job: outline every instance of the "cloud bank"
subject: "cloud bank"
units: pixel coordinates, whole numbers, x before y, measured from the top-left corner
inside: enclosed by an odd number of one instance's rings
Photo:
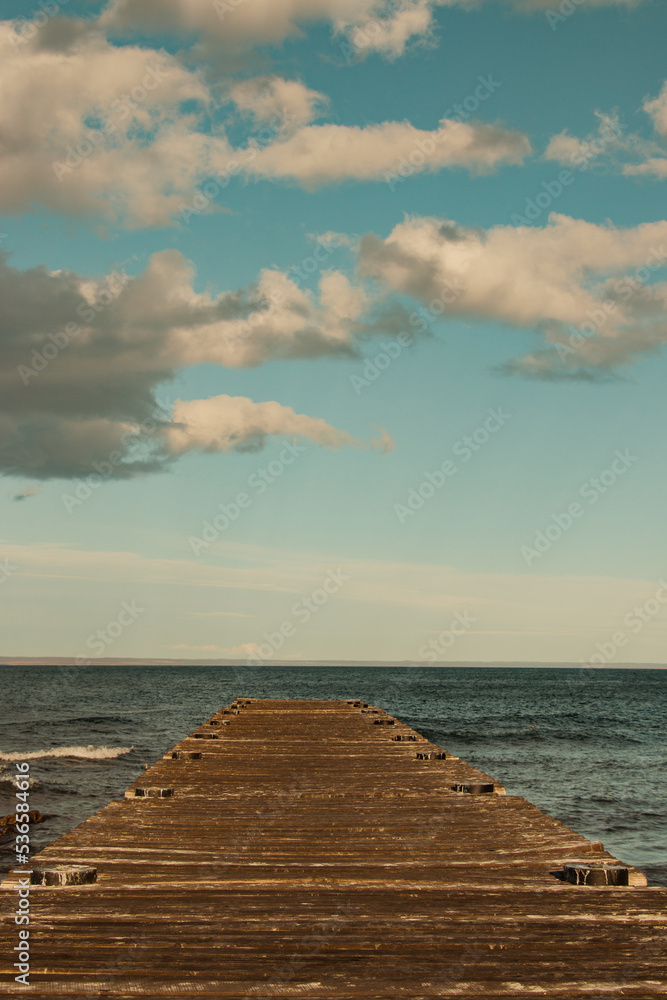
[[[153,254],[144,273],[132,278],[122,271],[97,280],[69,272],[49,272],[42,267],[20,272],[0,258],[0,298],[5,305],[0,321],[0,342],[5,363],[0,374],[0,472],[37,478],[78,476],[92,471],[102,462],[114,479],[157,471],[185,452],[246,450],[261,447],[271,435],[302,436],[328,447],[365,447],[364,443],[318,419],[296,414],[288,407],[229,397],[160,406],[156,394],[159,386],[169,382],[179,370],[207,362],[226,367],[253,367],[275,360],[351,356],[359,354],[358,340],[374,331],[361,318],[372,298],[340,272],[323,272],[317,294],[302,289],[283,272],[266,269],[249,288],[213,295],[193,291],[194,269],[176,250]]]
[[[458,167],[481,173],[505,164],[520,164],[531,149],[525,136],[497,125],[443,120],[437,130],[419,130],[407,122],[383,122],[364,126],[313,124],[314,119],[328,109],[327,97],[296,80],[262,76],[215,85],[165,51],[130,44],[113,46],[95,27],[75,31],[75,22],[61,21],[70,27],[54,35],[54,22],[27,41],[22,41],[16,24],[0,21],[0,88],[5,96],[0,111],[0,212],[25,212],[38,203],[60,213],[96,217],[132,228],[171,225],[178,221],[203,181],[220,176],[295,182],[307,188],[349,180],[382,180],[402,156],[424,151],[424,169],[437,170]],[[209,0],[200,10],[212,15]],[[227,133],[244,136],[232,142]],[[160,24],[166,16],[160,7]]]
[[[115,479],[158,471],[189,451],[223,452],[257,450],[273,435],[301,436],[327,447],[392,447],[385,431],[370,445],[320,420],[269,400],[259,403],[226,395],[159,406],[156,393],[182,369],[209,362],[227,368],[251,367],[282,360],[357,357],[368,336],[396,330],[407,315],[395,296],[410,296],[425,308],[427,319],[464,317],[538,332],[545,346],[506,363],[507,372],[545,379],[608,377],[642,356],[659,350],[667,340],[667,221],[620,229],[553,214],[545,227],[499,225],[488,230],[466,229],[449,220],[420,217],[404,219],[385,239],[369,233],[357,242],[357,280],[335,270],[323,271],[316,291],[305,290],[280,270],[263,270],[251,286],[217,294],[195,292],[193,267],[176,249],[153,254],[144,272],[133,278],[121,271],[100,279],[41,268],[19,271],[0,259],[0,297],[6,306],[0,318],[0,342],[6,362],[0,375],[0,471],[39,479],[85,475],[102,463]]]
[[[299,37],[304,27],[318,23],[329,23],[334,33],[358,51],[375,52],[390,58],[401,55],[410,41],[429,38],[434,26],[434,8],[451,5],[452,0],[112,0],[99,20],[105,31],[126,34],[167,31],[173,35],[199,43],[208,57],[240,55],[258,47],[281,44],[288,39]]]
[[[600,378],[642,355],[656,351],[667,342],[667,282],[656,280],[667,268],[667,222],[663,221],[620,230],[553,213],[545,227],[499,225],[486,231],[461,228],[448,220],[421,217],[405,219],[385,240],[371,234],[362,238],[359,248],[359,274],[373,279],[389,290],[413,296],[431,310],[432,319],[440,314],[498,321],[509,326],[540,331],[547,343],[546,348],[509,362],[506,370],[541,378]]]

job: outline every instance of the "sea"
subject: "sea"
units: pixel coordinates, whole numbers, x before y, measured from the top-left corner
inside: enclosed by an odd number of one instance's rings
[[[137,776],[207,717],[237,697],[312,699],[361,699],[387,711],[450,752],[483,769],[506,787],[508,795],[521,795],[584,836],[601,841],[614,856],[645,871],[650,885],[667,886],[667,669],[499,666],[397,667],[327,666],[266,666],[0,666],[0,817],[13,813],[16,762],[30,764],[30,806],[46,818],[31,828],[33,853],[78,824],[113,799],[119,799]],[[0,844],[0,873],[14,866],[13,839]]]

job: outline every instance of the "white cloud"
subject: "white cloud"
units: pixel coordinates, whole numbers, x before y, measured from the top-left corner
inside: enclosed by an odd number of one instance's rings
[[[598,129],[582,139],[573,136],[566,130],[551,138],[544,154],[545,159],[554,160],[573,168],[586,169],[603,158],[603,163],[626,176],[651,176],[661,180],[667,177],[667,151],[663,143],[654,138],[648,139],[637,132],[625,132],[617,114],[607,114],[595,111],[599,122]],[[667,137],[667,82],[656,99],[645,99],[641,109],[650,116],[659,140]]]
[[[380,16],[362,17],[356,22],[348,18],[337,18],[334,23],[338,32],[346,36],[354,54],[358,57],[370,52],[377,52],[392,60],[403,54],[409,42],[413,39],[429,39],[433,28],[433,9],[435,5],[449,4],[449,0],[442,0],[437,4],[430,0],[414,0],[414,2],[401,2],[392,4],[393,8],[388,17],[381,9]],[[376,4],[377,9],[384,5]]]
[[[204,81],[202,74],[187,68],[166,52],[129,45],[113,46],[94,30],[78,34],[66,45],[51,43],[42,35],[20,45],[11,22],[0,22],[0,86],[6,95],[0,110],[0,212],[24,212],[38,202],[58,212],[97,216],[133,227],[172,225],[192,203],[198,185],[206,179],[225,175],[231,161],[238,161],[237,172],[248,177],[294,180],[308,188],[349,179],[378,180],[398,167],[401,157],[417,157],[424,169],[434,170],[462,166],[474,172],[488,172],[503,163],[521,163],[531,148],[525,136],[498,126],[443,120],[438,130],[419,130],[407,122],[385,122],[365,127],[310,123],[328,106],[326,97],[295,80],[264,76],[232,83],[222,97]],[[239,117],[248,137],[232,146],[226,129],[239,126]],[[224,210],[223,199],[204,204],[207,211]],[[269,136],[259,143],[252,133],[260,124]],[[236,108],[221,117],[218,112],[231,102]],[[206,125],[209,111],[217,123],[212,130]]]
[[[393,444],[384,431],[382,438],[369,445],[333,427],[323,420],[296,413],[293,409],[273,401],[257,403],[246,397],[221,396],[188,402],[177,401],[173,409],[172,425],[163,433],[167,448],[172,457],[194,450],[206,452],[253,451],[265,446],[267,437],[277,435],[303,438],[332,449],[348,446],[365,448],[378,447],[384,451],[390,450]]]
[[[318,23],[329,23],[334,34],[341,38],[341,50],[348,58],[352,54],[358,58],[374,52],[391,59],[401,56],[412,42],[430,41],[434,33],[436,8],[447,6],[472,7],[475,0],[111,0],[99,22],[110,32],[159,34],[166,31],[177,37],[196,41],[206,58],[228,59],[267,45],[278,45],[291,38],[301,37],[303,28]],[[504,0],[504,4],[516,12],[545,11],[554,8],[554,0]],[[590,6],[633,6],[643,0],[586,0]]]
[[[153,255],[142,275],[97,279],[39,268],[21,272],[0,261],[0,338],[5,362],[0,376],[0,470],[37,479],[81,476],[103,466],[114,479],[162,469],[181,454],[196,449],[221,452],[258,447],[273,434],[301,435],[328,447],[365,445],[345,432],[279,404],[227,397],[164,405],[156,412],[156,390],[183,368],[207,362],[227,367],[253,367],[273,360],[355,356],[366,338],[404,320],[393,293],[409,294],[429,306],[436,299],[446,315],[498,320],[508,325],[541,330],[546,348],[510,363],[511,369],[539,377],[602,375],[667,341],[667,283],[656,280],[667,259],[667,221],[621,230],[553,214],[545,228],[498,226],[486,231],[461,229],[447,220],[407,218],[384,240],[369,234],[357,243],[359,278],[353,282],[340,271],[323,271],[316,293],[302,288],[281,270],[265,270],[248,288],[216,294],[194,291],[194,268],[175,249]],[[577,329],[590,328],[566,358],[560,349]],[[393,443],[383,431],[371,445],[386,451]]]
[[[442,219],[411,218],[398,225],[384,241],[370,234],[360,240],[359,272],[380,282],[390,290],[412,295],[426,304],[436,301],[446,315],[498,320],[509,325],[542,330],[550,347],[511,364],[514,369],[546,378],[605,372],[632,361],[637,355],[655,350],[667,340],[667,283],[652,281],[667,265],[667,222],[663,221],[622,230],[553,214],[545,227],[496,226],[486,231],[466,230]],[[568,338],[585,324],[592,328],[579,338],[577,349],[564,356],[554,344],[569,343]]]
[[[411,40],[428,37],[433,27],[433,9],[452,0],[112,0],[99,22],[110,32],[169,32],[179,37],[195,36],[208,57],[238,55],[260,46],[280,43],[301,34],[301,28],[314,23],[327,23],[357,51],[375,51],[390,57],[400,55]]]
[[[653,144],[647,148],[645,157],[641,163],[626,164],[623,168],[623,174],[633,176],[652,176],[659,180],[667,179],[667,152],[663,145]],[[646,99],[642,107],[645,112],[651,117],[655,130],[662,139],[667,138],[667,81],[663,86],[659,95],[654,99]]]
[[[13,392],[17,365],[36,362],[53,335],[73,320],[77,330],[65,336],[66,343],[56,354],[43,377],[25,372],[34,394],[39,393],[44,382],[71,378],[100,380],[112,354],[116,366],[126,365],[136,374],[167,372],[175,367],[210,362],[232,367],[251,367],[280,358],[308,358],[356,353],[355,324],[373,299],[339,271],[326,270],[321,273],[318,294],[305,289],[281,270],[262,269],[256,282],[244,289],[216,294],[194,291],[195,268],[176,249],[153,253],[144,272],[134,277],[120,271],[95,280],[69,272],[48,273],[42,267],[21,272],[0,260],[0,289],[5,305],[4,318],[0,318],[0,333],[6,349],[7,366],[0,375],[5,400]],[[319,245],[318,260],[325,266],[333,248]],[[67,350],[67,364],[58,363],[60,352]]]
[[[549,142],[544,154],[544,159],[554,160],[563,164],[572,164],[578,161],[584,161],[585,142],[571,135],[565,130],[564,131],[552,137]]]
[[[95,34],[78,38],[68,47],[45,48],[42,36],[28,43],[16,44],[16,34],[10,22],[0,22],[0,83],[4,96],[0,113],[0,131],[4,140],[0,158],[0,211],[24,211],[38,201],[57,211],[124,219],[133,226],[166,224],[192,189],[214,150],[220,155],[226,147],[225,139],[196,132],[196,119],[182,111],[185,101],[205,107],[210,97],[198,74],[187,70],[165,52],[131,46],[114,47]]]
[[[406,122],[389,122],[363,127],[328,124],[307,126],[286,140],[278,141],[262,149],[248,167],[248,172],[261,177],[294,179],[309,188],[350,179],[361,180],[389,179],[388,175],[396,175],[402,161],[408,160],[419,168],[433,171],[447,167],[464,167],[473,172],[487,172],[504,163],[520,164],[530,152],[530,143],[523,134],[493,125],[466,123],[450,120],[441,120],[439,129],[431,131],[418,129]]]
[[[249,288],[214,295],[193,290],[194,269],[176,250],[153,254],[144,273],[134,277],[118,272],[109,278],[93,279],[70,272],[49,273],[42,267],[23,272],[8,266],[0,256],[0,342],[4,362],[0,375],[0,471],[39,478],[84,475],[103,463],[115,479],[158,470],[176,456],[194,448],[222,451],[259,447],[270,434],[299,434],[330,447],[362,443],[324,423],[275,404],[228,398],[178,404],[173,415],[169,403],[157,410],[156,390],[183,368],[207,362],[230,368],[253,367],[273,360],[352,356],[359,353],[358,340],[380,330],[362,319],[374,299],[340,272],[323,271],[317,293],[303,289],[280,270],[265,270]],[[328,251],[322,246],[321,260],[328,261]],[[151,430],[140,431],[147,420]]]
[[[256,121],[262,123],[277,118],[288,122],[292,129],[306,125],[327,109],[328,101],[326,95],[308,88],[298,80],[288,80],[273,75],[273,77],[256,77],[234,83],[230,88],[229,96],[239,109],[248,114]]]
[[[600,156],[622,148],[624,143],[622,126],[617,115],[596,111],[595,114],[599,121],[598,128],[582,139],[570,135],[566,130],[552,137],[544,154],[544,158],[574,167],[585,168]]]
[[[667,82],[665,82],[659,95],[654,99],[646,99],[643,105],[643,110],[652,118],[656,131],[662,136],[667,137]]]
[[[662,157],[650,157],[644,162],[640,164],[626,164],[623,168],[623,173],[627,176],[652,176],[660,180],[667,178],[667,156]]]

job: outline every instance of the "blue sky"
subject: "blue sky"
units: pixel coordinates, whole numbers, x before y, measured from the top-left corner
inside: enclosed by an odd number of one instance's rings
[[[665,8],[656,1],[583,3],[559,21],[557,3],[480,2],[473,7],[420,0],[276,0],[267,14],[258,0],[232,5],[222,16],[204,0],[116,0],[106,5],[52,2],[44,16],[17,3],[0,2],[5,150],[0,162],[2,340],[0,594],[3,656],[123,657],[329,660],[663,662],[667,568],[660,546],[665,489],[664,392],[667,292]]]

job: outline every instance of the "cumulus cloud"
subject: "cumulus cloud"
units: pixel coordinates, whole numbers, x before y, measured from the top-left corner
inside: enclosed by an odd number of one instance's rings
[[[549,142],[544,154],[544,159],[555,160],[562,164],[572,164],[578,161],[583,162],[585,158],[584,154],[586,146],[583,140],[571,135],[565,129],[564,131],[552,137]]]
[[[256,77],[245,80],[238,81],[231,86],[229,96],[239,109],[252,117],[256,122],[263,123],[275,118],[283,120],[293,128],[299,127],[307,124],[327,109],[328,101],[326,95],[310,89],[298,80],[288,80],[275,76],[270,77]]]
[[[667,179],[667,150],[664,149],[664,141],[661,147],[655,144],[648,149],[642,162],[638,163],[626,164],[623,169],[623,174],[637,176],[651,176],[659,180]],[[642,105],[643,109],[650,117],[657,134],[663,141],[667,136],[667,81],[663,86],[659,95],[654,99],[647,98]]]
[[[209,157],[226,149],[225,138],[195,131],[195,114],[184,106],[205,108],[210,94],[197,73],[185,69],[165,52],[131,46],[113,47],[99,35],[87,33],[67,48],[47,46],[43,35],[19,45],[17,30],[10,22],[0,22],[0,86],[4,95],[0,113],[0,212],[26,211],[37,201],[57,211],[124,219],[134,225],[156,225],[168,222],[208,165]]]
[[[626,164],[623,168],[623,173],[627,176],[651,176],[659,180],[667,179],[667,156],[662,157],[650,157],[640,164]]]
[[[332,428],[328,439],[325,424],[267,402],[252,416],[250,400],[203,402],[202,415],[219,417],[220,424],[210,424],[211,440],[206,444],[196,401],[172,414],[171,404],[157,406],[156,390],[183,368],[207,362],[227,367],[252,367],[274,360],[353,356],[359,353],[358,340],[375,332],[363,315],[374,303],[370,295],[340,272],[324,271],[317,292],[306,291],[281,271],[265,269],[251,287],[215,295],[193,291],[194,269],[176,250],[154,253],[143,273],[133,278],[120,271],[96,280],[67,271],[49,272],[43,267],[21,272],[0,259],[0,298],[4,306],[0,321],[0,344],[5,362],[0,373],[0,471],[37,478],[81,475],[95,469],[95,462],[113,466],[109,474],[120,478],[158,470],[176,455],[200,445],[206,450],[257,447],[272,433],[302,434],[329,446],[359,443]]]
[[[217,294],[194,292],[194,267],[176,249],[153,253],[144,272],[133,277],[120,270],[96,280],[65,271],[47,272],[43,267],[20,272],[0,258],[0,290],[5,306],[0,325],[7,363],[0,377],[3,399],[26,401],[20,385],[30,386],[34,397],[48,381],[50,387],[62,382],[66,399],[69,378],[85,378],[96,386],[78,397],[81,409],[95,408],[103,391],[106,375],[113,379],[117,370],[131,369],[137,378],[161,376],[177,367],[209,362],[231,367],[253,367],[271,360],[357,354],[354,334],[368,330],[360,317],[373,301],[367,292],[340,272],[327,270],[320,275],[318,293],[303,289],[283,271],[264,269],[256,282],[244,289]],[[37,369],[46,365],[44,376]]]
[[[610,153],[628,144],[628,139],[623,139],[623,130],[618,115],[595,112],[598,122],[598,128],[582,139],[572,136],[565,130],[551,139],[544,154],[544,158],[574,167],[585,169],[593,161],[605,153]]]
[[[99,21],[107,31],[121,35],[166,32],[195,44],[206,58],[222,60],[242,55],[257,47],[280,44],[289,39],[300,37],[304,28],[317,23],[329,23],[334,36],[340,38],[340,48],[347,61],[375,53],[389,59],[398,58],[413,42],[430,42],[434,34],[436,9],[445,6],[474,7],[474,0],[111,0]],[[515,12],[528,13],[553,9],[553,0],[504,0],[505,5]],[[637,5],[643,0],[586,0],[593,7]]]
[[[657,98],[653,99],[647,98],[643,105],[643,110],[652,118],[654,126],[657,132],[664,137],[667,137],[667,82],[665,82],[660,93]]]
[[[442,120],[439,129],[432,131],[418,129],[406,122],[387,122],[372,126],[360,127],[329,124],[307,126],[285,140],[276,142],[262,149],[248,166],[248,172],[262,177],[295,179],[308,188],[349,179],[362,180],[391,179],[404,161],[417,164],[418,168],[433,171],[447,167],[463,167],[475,172],[488,172],[503,163],[518,164],[530,153],[530,143],[523,134],[494,125]]]
[[[553,214],[545,227],[496,226],[487,231],[464,229],[446,220],[412,217],[399,224],[385,240],[371,234],[362,238],[359,245],[359,271],[392,291],[411,295],[433,309],[431,314],[496,320],[514,327],[540,330],[548,344],[545,349],[510,363],[509,370],[543,378],[600,376],[667,342],[667,283],[655,280],[667,265],[667,222],[663,221],[621,230]]]
[[[566,130],[551,138],[543,157],[574,168],[585,169],[602,160],[608,167],[628,176],[651,176],[661,180],[667,177],[667,152],[663,141],[667,134],[667,83],[656,99],[647,98],[641,107],[651,118],[657,137],[647,138],[638,132],[625,131],[616,113],[608,114],[597,111],[598,128],[582,139],[573,136]]]
[[[0,86],[6,96],[0,109],[0,212],[23,212],[38,202],[58,212],[98,216],[133,227],[169,225],[183,216],[203,180],[224,176],[229,181],[228,165],[236,160],[236,172],[247,177],[294,180],[308,188],[349,179],[378,180],[397,168],[402,157],[418,158],[424,169],[435,170],[461,166],[476,172],[488,171],[503,163],[520,163],[531,149],[525,135],[494,125],[443,120],[438,130],[419,130],[407,122],[385,122],[364,127],[311,123],[328,106],[326,97],[297,80],[263,76],[230,84],[222,96],[197,73],[163,51],[129,45],[115,47],[93,30],[74,36],[69,45],[46,43],[44,34],[17,45],[17,27],[10,22],[0,22]],[[245,125],[247,138],[231,144],[226,131]],[[265,123],[271,124],[266,141],[256,142],[252,132]],[[219,210],[223,205],[206,200],[206,211]]]
[[[193,450],[206,452],[255,451],[263,447],[268,436],[281,435],[303,438],[332,449],[348,446],[365,448],[374,447],[387,452],[393,448],[393,441],[384,430],[369,445],[333,427],[323,420],[296,413],[293,409],[272,401],[257,403],[248,398],[222,395],[210,399],[187,402],[178,401],[174,406],[172,426],[165,432],[165,439],[169,452],[176,457]]]
[[[370,52],[377,52],[390,59],[394,59],[403,54],[409,42],[413,39],[427,40],[431,37],[434,25],[433,12],[435,6],[449,5],[452,0],[411,0],[411,2],[399,2],[392,5],[376,4],[371,16],[364,18],[360,12],[357,20],[338,17],[334,22],[337,32],[346,36],[348,44],[342,48],[348,58],[353,54],[360,58]]]
[[[378,52],[391,58],[400,55],[411,40],[428,37],[432,31],[434,9],[456,0],[111,0],[99,22],[107,31],[120,33],[161,32],[168,31],[176,36],[198,41],[207,56],[231,56],[241,54],[259,46],[282,43],[287,39],[300,36],[302,28],[310,24],[327,23],[358,52]]]

